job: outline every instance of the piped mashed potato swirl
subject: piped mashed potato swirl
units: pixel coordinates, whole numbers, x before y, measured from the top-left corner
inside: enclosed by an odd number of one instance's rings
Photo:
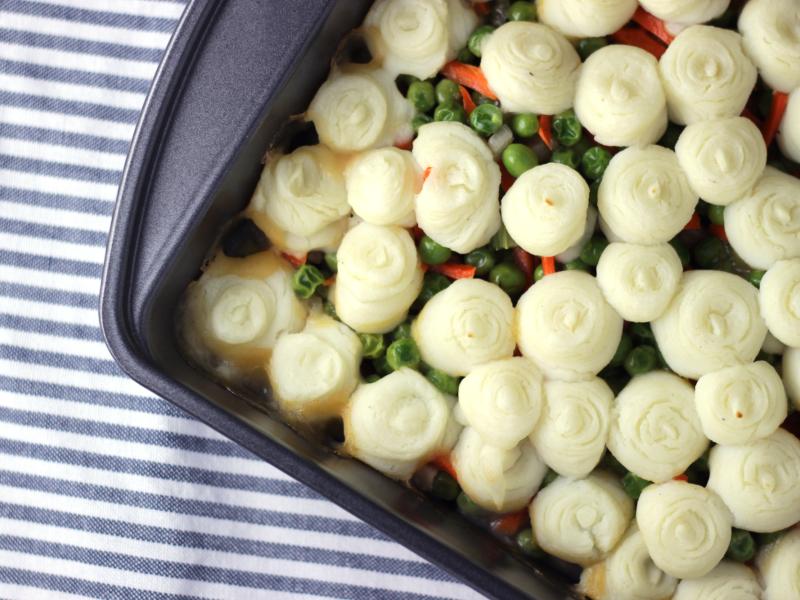
[[[666,243],[680,232],[690,219],[698,202],[699,198],[692,190],[674,152],[661,146],[630,147],[613,156],[606,170],[598,190],[598,209],[605,224],[617,236],[626,242],[644,244]]]
[[[513,357],[484,364],[475,368],[461,381],[458,391],[458,405],[468,425],[477,431],[486,442],[501,449],[512,449],[533,431],[541,415],[543,401],[542,376],[535,364],[523,357]]]
[[[792,347],[800,347],[800,257],[795,259],[778,261],[769,268],[762,279],[759,292],[759,301],[762,315],[770,332],[781,342]]]
[[[787,107],[781,122],[778,137],[778,141],[780,148],[785,156],[796,162],[800,162],[800,86],[789,95]]]
[[[694,192],[711,204],[727,205],[747,194],[762,174],[767,162],[767,149],[761,133],[749,118],[736,117],[703,121],[686,126],[674,147],[680,166],[684,171]]]
[[[651,326],[660,351],[670,368],[681,376],[693,379],[723,368],[752,362],[758,354],[767,334],[767,328],[759,312],[758,301],[758,290],[741,277],[726,272],[698,270],[684,274],[677,293],[663,315],[652,322]]]
[[[576,51],[563,35],[540,23],[516,21],[507,23],[496,29],[482,47],[481,68],[491,88],[499,98],[504,110],[512,112],[531,112],[539,114],[556,114],[571,107],[575,92],[575,86],[581,61]]]
[[[356,215],[365,221],[377,225],[395,225],[403,227],[412,227],[416,222],[414,207],[415,195],[421,185],[421,171],[409,151],[391,147],[371,150],[356,156],[348,165],[345,172],[347,200]]]
[[[306,113],[306,119],[313,122],[322,143],[337,152],[355,152],[389,145],[412,138],[412,130],[410,123],[413,113],[412,105],[401,95],[394,82],[394,78],[389,72],[366,65],[346,65],[333,71],[326,82],[319,88]]]
[[[538,0],[537,5],[538,18],[541,22],[568,37],[576,37],[580,38],[605,36],[617,31],[630,20],[638,5],[636,0]]]
[[[693,578],[705,576],[723,559],[731,541],[733,516],[717,494],[700,486],[680,481],[671,481],[649,486],[641,493],[636,510],[636,520],[650,555],[657,566],[665,572],[679,578]]]
[[[666,98],[660,78],[657,60],[649,53],[633,46],[621,45],[610,45],[596,51],[588,57],[582,68],[577,82],[574,109],[579,120],[593,135],[598,143],[611,146],[641,146],[655,143],[665,132],[668,124]]]
[[[679,583],[672,600],[762,600],[762,589],[753,570],[745,565],[724,559],[712,570],[702,577],[685,579]]]
[[[761,549],[757,557],[756,562],[764,584],[764,593],[763,600],[789,600],[800,597],[800,529],[795,529],[780,537],[777,541]]]
[[[793,0],[748,0],[739,17],[738,28],[744,39],[744,45],[748,53],[757,66],[761,76],[770,88],[787,93],[800,86],[800,6]]]
[[[564,560],[586,566],[593,564],[606,557],[622,538],[630,524],[634,514],[633,501],[625,492],[617,479],[600,471],[584,479],[558,478],[538,493],[530,506],[531,523],[539,546],[547,552]]]
[[[649,322],[663,314],[676,292],[683,272],[681,262],[674,248],[668,244],[645,246],[636,244],[612,243],[603,252],[597,266],[597,281],[607,301],[625,321],[638,322]]]
[[[613,456],[631,472],[649,481],[664,482],[682,473],[707,449],[708,441],[703,434],[700,421],[695,407],[694,390],[688,382],[673,374],[662,371],[655,371],[633,378],[618,395],[612,409],[608,445]]]
[[[665,573],[656,566],[649,554],[641,533],[634,522],[619,543],[606,560],[596,564],[583,571],[579,585],[579,590],[596,600],[666,600],[670,598],[678,583],[677,579]]]
[[[409,233],[400,227],[384,227],[361,222],[346,234],[337,252],[338,275],[331,292],[337,315],[342,321],[357,331],[367,333],[386,333],[405,319],[409,308],[422,288],[423,276],[415,245]]]
[[[573,382],[545,381],[544,386],[545,401],[540,418],[531,438],[540,456],[549,467],[561,475],[571,477],[587,477],[599,463],[605,450],[610,424],[610,416],[614,395],[607,383],[598,377],[587,381]]]
[[[417,221],[426,234],[440,244],[456,252],[467,253],[487,243],[500,227],[499,194],[500,170],[488,146],[473,130],[463,124],[451,122],[437,122],[422,126],[413,145],[413,156],[422,168],[430,170],[415,201]]]
[[[659,61],[660,70],[666,96],[670,121],[685,125],[707,120],[737,116],[741,113],[757,81],[757,69],[745,52],[741,36],[737,33],[724,29],[696,24],[681,32],[669,46]]]
[[[519,299],[516,309],[517,342],[523,355],[533,360],[547,377],[566,381],[589,380],[610,362],[622,336],[622,319],[606,301],[594,277],[587,273],[575,271],[563,271],[548,276],[536,283]]]
[[[765,270],[781,259],[800,258],[800,204],[796,201],[800,193],[800,179],[768,166],[754,186],[744,197],[725,208],[724,216],[726,233],[731,245],[738,255],[752,267]]]
[[[730,367],[704,375],[697,382],[695,389],[696,406],[702,425],[704,434],[715,443],[732,445],[748,443],[770,435],[777,429],[787,416],[787,399],[780,376],[770,364],[763,360],[747,365]]]
[[[269,377],[274,396],[285,415],[307,422],[328,418],[339,414],[357,385],[360,377],[359,369],[362,353],[362,346],[358,337],[345,325],[324,314],[317,314],[309,317],[302,332],[286,334],[280,337],[275,345],[269,366]]]
[[[360,385],[352,395],[343,415],[345,437],[344,450],[392,478],[406,480],[425,462],[437,454],[449,451],[457,439],[459,428],[452,417],[453,399],[444,395],[421,374],[408,368],[402,368],[373,383]]]
[[[464,429],[451,455],[452,462],[457,474],[459,483],[467,496],[480,506],[487,510],[500,513],[518,510],[527,505],[533,495],[537,492],[547,471],[546,465],[541,461],[532,445],[526,440],[511,449],[501,449],[486,443],[478,432],[469,427]]]
[[[570,248],[583,234],[585,230],[590,191],[586,182],[573,168],[557,163],[549,163],[532,168],[517,178],[502,200],[501,211],[503,224],[513,240],[529,253],[540,256],[554,256]]]
[[[249,207],[248,212],[269,237],[274,245],[285,251],[302,253],[315,248],[335,246],[343,235],[347,216],[350,212],[345,185],[338,158],[324,145],[303,146],[290,154],[271,157],[263,170]]]
[[[446,289],[436,294],[425,305],[412,326],[412,335],[419,348],[422,359],[428,364],[453,376],[465,376],[476,367],[492,361],[511,357],[515,346],[513,328],[514,310],[509,296],[497,286],[479,279],[461,279],[454,282]]]
[[[692,25],[706,22],[721,16],[729,6],[731,0],[639,0],[642,7],[655,16],[670,23],[682,25]]]
[[[734,514],[734,526],[754,532],[774,532],[779,531],[800,521],[800,488],[797,484],[800,479],[800,441],[786,430],[778,428],[771,436],[746,444],[731,446],[718,445],[712,448],[709,459],[710,476],[707,487],[717,493]]]

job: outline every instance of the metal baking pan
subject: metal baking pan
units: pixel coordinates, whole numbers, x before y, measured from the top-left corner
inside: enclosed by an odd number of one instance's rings
[[[489,533],[467,522],[451,508],[388,479],[359,462],[337,456],[329,448],[300,436],[272,415],[236,395],[189,365],[178,351],[172,322],[181,291],[194,279],[222,224],[246,205],[257,180],[264,151],[291,115],[303,111],[327,73],[330,61],[342,37],[360,23],[372,0],[195,0],[190,3],[171,42],[147,100],[125,167],[108,246],[101,293],[101,326],[108,345],[117,362],[135,380],[310,487],[488,596],[497,598],[551,600],[577,597],[568,576],[551,564],[536,564],[513,554]]]

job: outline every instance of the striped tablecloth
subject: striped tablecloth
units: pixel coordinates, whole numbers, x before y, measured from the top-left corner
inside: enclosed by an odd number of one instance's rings
[[[408,551],[126,378],[111,360],[98,329],[97,299],[106,238],[120,174],[137,117],[160,56],[183,9],[183,2],[160,0],[0,0],[0,598],[261,598],[334,597],[338,598],[419,597],[473,598],[476,594]],[[284,0],[262,0],[265,11]]]

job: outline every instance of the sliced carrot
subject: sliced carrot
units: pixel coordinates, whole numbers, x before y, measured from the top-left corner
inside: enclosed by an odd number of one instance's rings
[[[475,12],[480,16],[485,16],[489,14],[491,10],[491,8],[488,2],[484,1],[485,2],[473,2],[472,7]]]
[[[461,94],[462,99],[464,108],[467,115],[470,115],[476,106],[469,92],[463,85],[459,85],[459,90]]]
[[[710,233],[721,240],[727,242],[728,240],[724,225],[712,224],[709,227]]]
[[[423,230],[419,226],[415,225],[408,230],[413,239],[417,242],[425,235]]]
[[[334,274],[329,277],[323,281],[323,285],[327,287],[330,287],[334,283],[336,279],[336,275]]]
[[[688,476],[685,474],[681,474],[674,477],[673,480],[678,481],[688,482],[689,480]]]
[[[492,531],[499,534],[510,536],[514,535],[521,530],[523,526],[529,517],[527,510],[522,510],[504,515],[493,521],[491,525]]]
[[[451,61],[442,69],[442,73],[446,78],[450,79],[459,84],[476,91],[490,99],[497,100],[497,97],[489,86],[485,76],[480,68],[476,66],[470,65],[456,61]]]
[[[455,479],[457,479],[457,474],[451,460],[450,455],[438,455],[431,460],[431,464],[440,470],[445,472]]]
[[[300,256],[297,256],[282,252],[281,254],[283,258],[296,268],[300,267],[302,265],[306,264],[307,258],[307,253]]]
[[[430,270],[441,274],[451,279],[465,279],[474,278],[476,271],[476,267],[471,265],[456,263],[447,263],[443,264],[430,266]]]
[[[538,120],[539,122],[539,129],[538,134],[543,142],[550,150],[554,150],[554,145],[552,129],[552,123],[553,117],[550,115],[540,115]]]
[[[664,21],[656,17],[650,13],[639,7],[633,15],[632,20],[645,30],[662,41],[665,44],[669,45],[675,38],[669,31]]]
[[[624,27],[611,36],[615,42],[634,46],[644,50],[654,55],[657,59],[661,57],[667,48],[659,41],[650,36],[646,31],[640,28],[630,27]]]
[[[430,175],[432,168],[433,167],[429,166],[427,167],[426,167],[423,173],[422,177],[423,185]]]
[[[701,227],[701,222],[699,214],[696,211],[692,216],[688,223],[685,225],[684,230],[699,230]]]
[[[544,275],[548,275],[556,273],[555,258],[551,256],[552,257],[542,257],[542,264]]]
[[[507,192],[512,186],[516,180],[507,170],[501,162],[500,164],[501,176],[501,180],[500,185],[503,192]]]
[[[394,144],[396,148],[403,150],[412,150],[413,138],[410,138],[407,140],[397,142]]]
[[[782,120],[787,107],[789,96],[785,92],[773,91],[772,100],[769,114],[763,126],[762,133],[768,147],[774,139]]]
[[[534,263],[534,257],[523,249],[519,247],[515,247],[512,252],[515,263],[521,269],[525,276],[527,285],[530,286],[533,281],[533,274],[535,266]]]

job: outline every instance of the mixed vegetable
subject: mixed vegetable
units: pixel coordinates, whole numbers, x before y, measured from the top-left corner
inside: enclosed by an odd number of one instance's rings
[[[217,254],[186,294],[180,327],[189,356],[231,385],[268,378],[274,400],[288,421],[336,434],[337,449],[456,507],[469,519],[487,526],[525,557],[579,565],[581,590],[595,600],[701,599],[735,589],[743,599],[800,597],[800,441],[800,252],[800,5],[794,0],[537,0],[376,0],[359,31],[371,54],[368,64],[337,63],[304,115],[319,139],[289,153],[271,152],[250,205],[222,238]]]

